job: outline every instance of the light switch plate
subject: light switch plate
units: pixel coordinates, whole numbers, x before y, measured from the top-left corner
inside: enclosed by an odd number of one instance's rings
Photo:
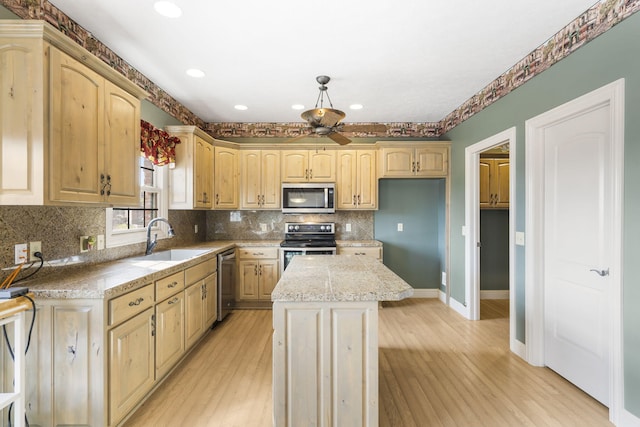
[[[98,235],[97,238],[97,248],[98,250],[102,250],[105,249],[105,236],[103,235]]]
[[[345,231],[347,232],[351,232],[351,225],[350,223],[346,223],[345,227]]]
[[[525,236],[524,232],[516,232],[515,235],[515,244],[520,246],[524,246],[525,244]]]

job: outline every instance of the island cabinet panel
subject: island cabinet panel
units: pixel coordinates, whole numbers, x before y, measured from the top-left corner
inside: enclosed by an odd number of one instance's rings
[[[275,301],[273,307],[274,330],[273,343],[274,375],[274,425],[283,426],[313,425],[332,426],[378,426],[378,301],[350,302],[287,302]]]

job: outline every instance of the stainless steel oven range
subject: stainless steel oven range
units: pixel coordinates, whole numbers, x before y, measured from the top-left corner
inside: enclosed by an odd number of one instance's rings
[[[335,227],[335,223],[328,222],[322,223],[285,223],[285,238],[280,245],[280,269],[281,274],[295,255],[336,255]]]

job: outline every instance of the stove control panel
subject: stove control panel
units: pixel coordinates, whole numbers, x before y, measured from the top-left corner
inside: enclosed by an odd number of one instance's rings
[[[286,233],[299,234],[335,234],[335,223],[285,223],[285,227]]]

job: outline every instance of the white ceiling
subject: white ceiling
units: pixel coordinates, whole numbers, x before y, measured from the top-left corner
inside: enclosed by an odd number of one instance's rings
[[[333,107],[347,112],[346,122],[437,122],[594,4],[594,0],[393,0],[325,0],[318,2],[294,0],[173,0],[184,12],[180,18],[166,18],[155,13],[152,0],[49,0],[58,8],[81,25],[155,83],[206,122],[299,122],[301,113],[290,108],[293,103],[313,109],[318,93],[317,75],[325,74],[332,78],[328,86]],[[204,78],[195,79],[184,74],[187,68],[199,68],[207,74]],[[363,110],[348,110],[352,103],[364,104]],[[247,111],[234,110],[236,104],[248,105]]]

